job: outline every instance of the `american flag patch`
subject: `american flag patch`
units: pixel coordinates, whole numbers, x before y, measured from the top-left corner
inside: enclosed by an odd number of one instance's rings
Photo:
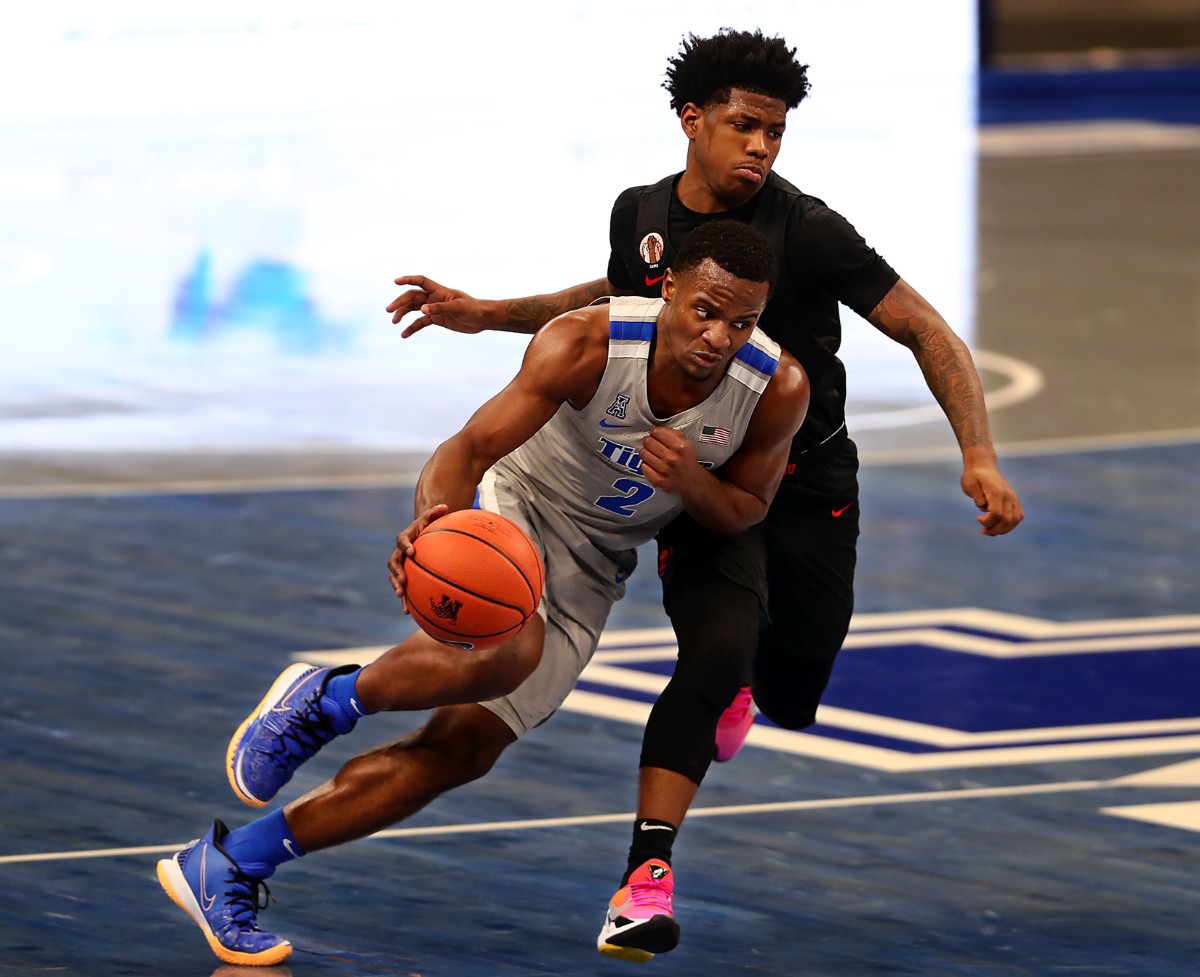
[[[703,426],[699,440],[700,443],[706,443],[727,444],[731,443],[732,433],[729,429],[713,426]]]

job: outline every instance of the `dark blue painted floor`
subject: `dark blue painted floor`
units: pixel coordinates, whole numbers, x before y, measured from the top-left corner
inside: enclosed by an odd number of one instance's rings
[[[113,855],[115,849],[176,845],[202,832],[207,819],[248,820],[223,781],[223,750],[229,733],[295,651],[389,643],[407,630],[388,588],[383,562],[411,493],[398,489],[26,500],[0,502],[0,647],[4,648],[0,933],[0,974],[204,974],[221,971],[195,927],[162,895],[152,874],[157,852]],[[698,807],[801,801],[797,809],[694,816],[676,846],[683,945],[646,968],[659,974],[868,975],[1053,975],[1073,973],[1175,977],[1196,969],[1200,833],[1103,814],[1103,807],[1200,801],[1198,787],[1120,785],[1110,779],[1195,757],[1187,752],[895,772],[751,747],[730,764],[713,768]],[[1186,485],[1200,467],[1200,445],[1009,459],[1005,468],[1026,494],[1028,524],[1004,541],[978,537],[949,465],[891,466],[864,470],[864,530],[858,607],[863,614],[971,606],[1064,622],[1195,614],[1200,558]],[[538,975],[623,973],[632,966],[602,959],[592,948],[603,906],[620,872],[629,826],[618,821],[367,840],[282,868],[263,922],[298,945],[285,971],[301,975]],[[1200,702],[1195,650],[1051,658],[1050,666],[981,658],[945,672],[945,654],[853,650],[833,692],[840,703],[867,710],[894,695],[904,717],[991,728],[1026,722],[1012,708],[1090,720],[1175,715]],[[610,815],[632,810],[639,730],[631,724],[565,711],[509,754],[486,780],[444,797],[407,824],[418,827]],[[330,747],[296,778],[295,792],[316,784],[355,751],[409,729],[420,717],[384,716]],[[644,566],[609,630],[662,626],[655,576]],[[38,854],[83,851],[97,856],[25,860]]]

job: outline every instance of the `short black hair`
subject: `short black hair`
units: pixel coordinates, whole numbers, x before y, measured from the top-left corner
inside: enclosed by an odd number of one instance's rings
[[[678,115],[689,102],[701,108],[728,102],[731,89],[735,88],[782,100],[789,110],[795,108],[808,93],[807,65],[800,65],[795,58],[795,48],[789,48],[781,37],[765,37],[758,29],[752,32],[722,28],[716,35],[702,39],[691,33],[682,41],[679,54],[669,60],[664,87],[671,95],[671,107]]]
[[[766,237],[744,222],[730,219],[719,219],[705,222],[691,232],[671,266],[675,274],[697,269],[707,258],[738,278],[753,282],[766,282],[772,291],[779,275],[779,261]]]

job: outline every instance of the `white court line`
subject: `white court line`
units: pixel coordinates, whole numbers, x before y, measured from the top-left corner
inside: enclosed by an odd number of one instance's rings
[[[926,791],[900,794],[873,795],[695,808],[689,811],[688,818],[714,817],[868,807],[1074,792],[1124,786],[1118,781],[1087,780],[1055,783]],[[633,821],[634,812],[389,829],[370,835],[372,839],[437,836],[503,831],[516,831]],[[0,856],[0,865],[137,855],[172,854],[189,842],[166,845],[38,853]]]
[[[1150,152],[1200,149],[1200,126],[1134,120],[1075,121],[1055,123],[990,124],[980,127],[977,134],[978,153],[981,158],[1011,158],[1060,157],[1086,155],[1106,155],[1125,152]]]
[[[1045,455],[1074,454],[1100,451],[1127,450],[1158,446],[1188,445],[1200,442],[1200,427],[1078,436],[1022,441],[997,442],[996,448],[1001,457],[1033,457]],[[961,454],[959,448],[952,446],[902,449],[862,449],[860,455],[860,462],[863,467],[881,467],[897,465],[931,463],[960,460]]]
[[[0,486],[0,499],[50,499],[59,498],[241,493],[343,489],[405,488],[415,486],[419,473],[418,468],[389,473],[244,479],[217,477],[201,480],[122,481]],[[1185,428],[1001,442],[995,445],[1000,455],[1007,458],[1081,453],[1200,443],[1200,427]],[[960,460],[962,454],[955,446],[891,449],[868,449],[860,447],[860,466],[866,468],[937,463]],[[931,415],[909,418],[914,422],[934,419]]]
[[[359,475],[299,476],[247,479],[216,477],[203,480],[122,481],[0,486],[0,500],[32,500],[62,498],[242,493],[400,488],[415,487],[420,470],[413,469],[387,473]],[[1134,450],[1147,447],[1195,444],[1200,441],[1199,427],[996,443],[996,449],[1003,458],[1086,453],[1095,451]],[[860,466],[866,468],[937,463],[960,460],[962,453],[954,446],[890,449],[860,449]],[[909,419],[914,422],[934,419],[931,415]]]
[[[977,767],[1192,752],[1200,748],[1200,717],[971,732],[822,704],[818,712],[819,724],[938,748],[932,752],[916,752],[757,724],[749,730],[748,745],[896,773],[970,766]],[[847,650],[916,642],[954,652],[1002,659],[1193,647],[1200,641],[1200,615],[1062,622],[972,608],[855,614],[845,645]],[[669,679],[664,674],[617,666],[643,661],[666,661],[676,657],[675,637],[670,627],[603,633],[596,655],[582,673],[582,679],[599,684],[600,690],[573,689],[562,709],[644,727],[651,707],[640,699],[606,691],[613,688],[657,697]],[[321,665],[366,664],[387,649],[382,645],[296,653],[295,659]],[[944,630],[955,625],[989,630],[1007,636],[999,639]]]
[[[331,489],[349,489],[399,488],[415,486],[420,470],[409,470],[400,472],[363,475],[298,476],[245,479],[218,477],[202,480],[186,480],[107,482],[22,486],[0,486],[0,499],[42,499],[102,496],[175,495],[304,491]]]
[[[1029,363],[1004,355],[978,350],[972,353],[979,368],[1003,374],[1007,381],[1005,386],[985,393],[986,406],[991,412],[1026,401],[1038,395],[1046,385],[1043,373]],[[907,408],[866,413],[850,412],[847,418],[848,427],[854,432],[904,427],[945,420],[944,410],[936,402]]]
[[[1101,813],[1194,832],[1200,832],[1200,801],[1179,802],[1102,808]]]
[[[402,488],[415,486],[423,458],[412,468],[406,467],[395,472],[358,475],[264,477],[249,479],[215,477],[207,479],[142,481],[130,480],[60,484],[0,486],[0,500],[155,495],[245,493],[334,489]],[[1200,441],[1200,428],[1177,429],[997,443],[997,450],[1006,457],[1139,448],[1154,445],[1190,444]],[[1006,383],[997,390],[985,392],[987,404],[994,411],[1029,400],[1044,388],[1044,375],[1032,364],[1001,354],[975,349],[972,353],[980,367],[1005,375]],[[907,408],[849,415],[852,430],[890,429],[944,420],[944,414],[936,403]],[[936,447],[870,450],[860,447],[860,464],[865,467],[931,463],[959,459],[960,453],[953,445]],[[419,456],[423,452],[407,452]]]
[[[961,768],[974,768],[1173,754],[1190,754],[1200,752],[1200,735],[1158,736],[1140,739],[1122,739],[944,750],[927,753],[915,753],[809,733],[756,724],[751,727],[746,740],[747,745],[799,756],[864,767],[888,773],[904,773]],[[569,711],[643,727],[648,720],[651,706],[647,703],[588,691],[575,688],[561,707]],[[822,713],[819,708],[817,721],[822,721]]]
[[[1148,769],[1106,780],[1088,780],[981,788],[964,788],[903,793],[694,808],[689,813],[689,818],[838,809],[909,804],[1089,791],[1107,788],[1200,787],[1200,758]],[[615,814],[605,814],[388,829],[369,837],[379,839],[538,829],[623,822],[634,818],[633,811]],[[53,852],[0,856],[0,865],[124,856],[174,853],[187,843],[165,845]],[[1114,808],[1103,812],[1126,810]]]

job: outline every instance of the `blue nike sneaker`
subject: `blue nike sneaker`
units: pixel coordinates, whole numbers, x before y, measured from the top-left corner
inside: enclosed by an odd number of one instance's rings
[[[291,954],[292,946],[288,941],[259,929],[257,925],[257,911],[266,906],[269,894],[263,880],[248,876],[226,853],[220,844],[229,831],[219,819],[203,838],[194,841],[172,857],[157,862],[158,880],[166,892],[200,927],[216,957],[229,964],[264,966],[280,962]],[[264,897],[260,903],[260,888]]]
[[[275,681],[257,707],[238,728],[230,742],[227,753],[227,776],[234,791],[248,806],[259,807],[267,805],[290,780],[297,769],[332,739],[353,729],[360,715],[348,712],[323,694],[330,677],[354,671],[358,666],[350,665],[332,669],[298,663],[285,670]]]

